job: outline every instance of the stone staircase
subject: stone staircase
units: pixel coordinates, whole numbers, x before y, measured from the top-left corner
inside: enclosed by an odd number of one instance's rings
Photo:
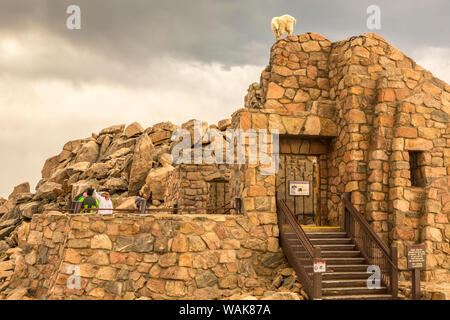
[[[387,288],[382,284],[380,289],[369,289],[367,286],[367,280],[370,275],[366,270],[369,265],[356,246],[348,236],[346,232],[340,231],[323,231],[319,229],[313,230],[305,228],[305,232],[313,245],[320,247],[322,254],[322,260],[326,262],[327,268],[326,272],[322,274],[322,299],[327,300],[388,300],[392,299],[392,295],[388,293]],[[311,271],[312,275],[312,267],[309,267]]]

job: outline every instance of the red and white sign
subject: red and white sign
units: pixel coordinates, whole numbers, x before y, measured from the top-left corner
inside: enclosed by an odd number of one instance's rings
[[[326,272],[326,262],[324,261],[317,261],[319,262],[314,262],[314,272],[316,272],[321,273]]]

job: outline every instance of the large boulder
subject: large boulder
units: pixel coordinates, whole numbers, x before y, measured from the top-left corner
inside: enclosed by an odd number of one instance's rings
[[[39,199],[41,200],[45,199],[54,200],[57,198],[59,192],[62,192],[62,185],[58,183],[50,181],[48,181],[43,184],[36,190],[35,199]]]
[[[125,148],[125,147],[117,150],[113,153],[105,157],[105,160],[114,160],[114,159],[122,157],[132,152],[133,151],[129,148]]]
[[[66,150],[62,150],[60,154],[58,156],[58,162],[60,162],[60,163],[71,159],[72,158],[74,154],[70,151]]]
[[[112,140],[111,136],[107,135],[105,135],[101,143],[100,151],[99,153],[100,157],[102,157],[111,144]]]
[[[95,180],[82,180],[78,181],[72,185],[72,200],[76,202],[77,198],[85,192],[86,192],[88,188],[90,188],[98,182]]]
[[[135,148],[132,162],[131,167],[129,181],[129,195],[136,195],[144,183],[148,172],[151,167],[152,169],[153,160],[152,151],[154,147],[151,140],[147,134],[142,134],[138,140]]]
[[[0,216],[4,216],[2,215],[9,213],[14,207],[14,201],[12,200],[8,200],[10,201],[6,201],[4,204],[0,205]]]
[[[230,128],[232,123],[232,119],[230,118],[226,119],[225,119],[218,122],[218,128],[220,131],[224,131],[229,128]]]
[[[178,129],[179,127],[179,126],[174,124],[169,121],[165,122],[163,122],[153,125],[152,130],[154,131],[163,130],[172,132]]]
[[[17,205],[29,202],[31,201],[34,195],[31,193],[19,193],[14,196],[12,200],[16,203],[14,204]]]
[[[22,217],[31,218],[33,214],[37,213],[38,208],[40,203],[38,202],[31,202],[29,203],[23,204],[18,207],[18,209]]]
[[[0,240],[2,240],[6,238],[8,236],[14,231],[16,227],[15,225],[10,225],[12,226],[5,227],[0,229]]]
[[[208,123],[206,122],[201,121],[193,119],[183,124],[182,124],[181,128],[186,130],[190,133],[191,141],[191,145],[197,144],[201,144],[203,141],[203,137],[208,129]]]
[[[102,130],[101,131],[99,135],[108,134],[114,134],[112,135],[118,134],[122,134],[124,130],[125,126],[125,124],[120,124],[122,125],[114,125],[106,128]]]
[[[42,177],[43,178],[49,178],[56,169],[59,163],[58,156],[54,156],[48,159],[47,159],[41,171]]]
[[[162,130],[158,130],[153,132],[149,135],[152,141],[156,146],[165,142],[170,142],[170,139],[172,135],[172,132],[170,131]]]
[[[167,185],[167,180],[169,173],[175,168],[170,165],[165,165],[167,166],[152,169],[148,174],[146,179],[145,184],[141,189],[142,192],[148,195],[151,190],[152,193],[152,200],[164,200],[164,195]]]
[[[16,288],[9,293],[6,299],[7,300],[23,300],[25,296],[28,292],[28,288]]]
[[[66,167],[71,171],[70,174],[71,175],[77,172],[84,172],[88,170],[91,164],[91,163],[87,161],[82,161],[84,162],[79,162],[69,165],[71,166]]]
[[[137,208],[135,203],[136,197],[126,197],[122,202],[122,203],[117,206],[116,209],[122,209],[133,210],[137,210]]]
[[[91,140],[83,145],[77,155],[75,159],[75,163],[82,162],[96,162],[97,159],[99,154],[99,146],[96,142]]]
[[[108,176],[108,172],[113,168],[113,164],[115,164],[111,161],[107,161],[109,162],[95,163],[93,164],[86,173],[87,177],[89,178],[93,178],[102,179],[107,177]]]
[[[173,158],[171,154],[167,153],[162,153],[159,158],[159,162],[163,167],[168,166],[172,166],[173,162]]]
[[[23,193],[30,193],[30,186],[29,182],[24,182],[14,187],[13,192],[9,195],[8,200],[12,199],[16,194]]]
[[[103,190],[107,190],[111,193],[117,191],[124,191],[128,190],[128,185],[126,181],[124,179],[116,177],[114,177],[109,179],[108,179],[101,188]]]
[[[58,169],[53,173],[49,179],[49,181],[61,184],[63,184],[64,180],[66,180],[70,175],[70,170],[67,168],[62,168]]]
[[[131,138],[132,137],[140,134],[144,132],[144,128],[137,122],[134,122],[131,124],[126,128],[124,133],[127,138]]]
[[[73,154],[77,154],[80,149],[84,141],[85,143],[86,139],[78,139],[76,140],[70,141],[66,143],[63,147],[63,150],[68,151]]]

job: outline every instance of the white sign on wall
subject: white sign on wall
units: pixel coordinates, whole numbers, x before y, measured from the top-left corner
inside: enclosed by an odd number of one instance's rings
[[[314,262],[314,272],[316,272],[321,273],[326,272],[326,262],[324,261],[316,261],[318,262]]]
[[[309,196],[310,194],[310,182],[308,181],[289,181],[289,195],[292,196]]]

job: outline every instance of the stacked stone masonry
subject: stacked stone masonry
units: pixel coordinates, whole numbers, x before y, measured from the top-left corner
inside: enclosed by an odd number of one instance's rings
[[[96,215],[69,215],[50,213],[46,215],[36,215],[30,223],[25,223],[20,227],[19,238],[20,257],[16,262],[10,287],[28,287],[32,297],[43,299],[125,299],[144,297],[155,299],[217,299],[245,291],[250,292],[257,287],[271,286],[273,269],[286,262],[278,245],[278,228],[276,224],[276,215],[269,213],[248,216],[236,215],[129,215],[111,217]],[[81,288],[71,290],[67,280],[74,272],[74,266],[80,268]]]
[[[0,236],[7,237],[7,248],[19,245],[13,272],[8,269],[0,275],[9,280],[9,288],[28,288],[33,297],[55,299],[124,299],[146,297],[157,299],[210,299],[228,297],[240,292],[269,287],[273,280],[274,270],[286,262],[279,246],[276,210],[277,173],[259,159],[255,163],[249,162],[250,140],[245,141],[245,164],[174,164],[170,154],[177,141],[171,141],[172,133],[180,127],[167,122],[144,130],[139,124],[111,127],[90,138],[67,143],[60,155],[50,158],[44,166],[36,194],[31,194],[29,185],[18,186],[9,199],[0,202],[1,225]],[[251,84],[242,108],[234,112],[231,118],[210,126],[204,122],[197,129],[193,120],[180,126],[191,133],[190,152],[194,153],[195,145],[212,146],[214,140],[204,136],[209,128],[218,128],[226,146],[226,129],[278,131],[278,140],[269,136],[258,142],[267,154],[277,151],[274,142],[278,141],[280,154],[315,157],[318,165],[319,198],[316,213],[322,225],[342,225],[342,200],[343,192],[350,192],[352,203],[388,245],[398,247],[400,280],[409,280],[405,254],[407,244],[426,243],[427,265],[422,278],[428,281],[450,281],[450,86],[432,75],[376,34],[370,33],[333,43],[315,32],[280,39],[271,49],[269,65],[262,71],[259,83]],[[60,211],[68,199],[95,183],[113,191],[115,207],[134,208],[134,197],[140,191],[154,193],[153,208],[196,208],[213,206],[211,185],[216,182],[226,183],[222,196],[232,205],[238,197],[242,204],[242,214],[211,212],[195,215],[185,209],[176,214],[94,216],[78,216],[56,213],[44,214],[44,209]],[[78,290],[67,289],[69,265],[81,266],[82,287]]]
[[[302,139],[328,138],[329,144],[326,155],[326,165],[321,164],[321,195],[328,202],[322,208],[330,225],[342,225],[342,209],[341,200],[343,192],[351,192],[351,201],[370,223],[373,229],[389,244],[399,246],[399,262],[401,270],[406,270],[405,248],[407,244],[423,242],[427,244],[427,267],[423,280],[442,279],[450,280],[449,223],[450,206],[448,189],[450,170],[450,86],[432,75],[376,34],[370,33],[332,43],[315,32],[284,38],[272,46],[269,66],[263,70],[259,84],[251,84],[245,103],[246,108],[236,111],[233,116],[233,127],[245,129],[278,129],[281,135],[295,136]],[[242,196],[245,210],[249,212],[258,211],[255,203],[266,203],[258,209],[275,212],[275,187],[270,177],[259,175],[262,166],[254,168],[241,165],[232,170],[235,180],[233,194]],[[410,156],[418,159],[416,174],[421,180],[420,185],[412,185]],[[409,272],[403,272],[400,279],[409,278]]]

